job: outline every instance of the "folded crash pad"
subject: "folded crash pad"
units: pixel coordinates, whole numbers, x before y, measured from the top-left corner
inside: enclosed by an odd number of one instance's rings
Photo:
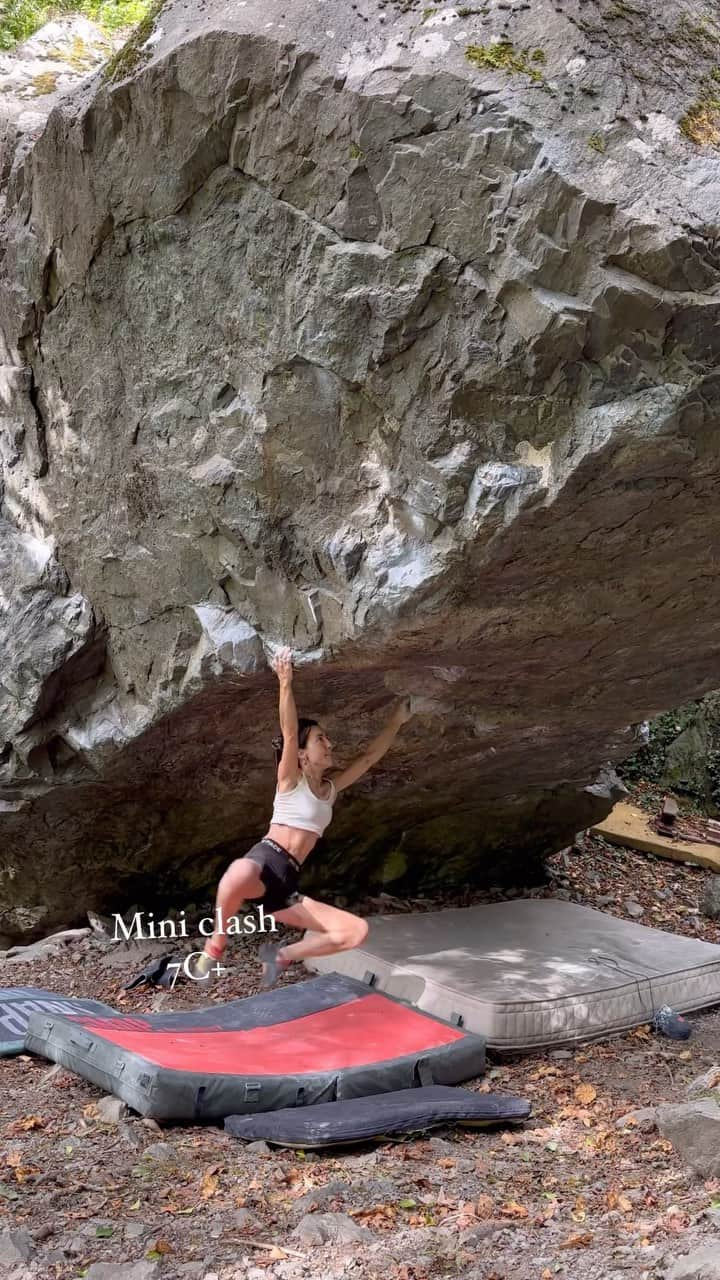
[[[720,946],[655,929],[570,902],[551,899],[517,899],[513,901],[433,912],[372,917],[367,939],[360,948],[307,962],[309,967],[322,972],[330,970],[360,978],[435,1015],[482,1035],[492,1050],[511,1051],[596,1039],[646,1023],[663,1004],[684,1013],[720,1002]]]
[[[376,991],[359,981],[332,974],[203,1010],[141,1016],[120,1014],[113,1017],[33,1015],[26,1036],[26,1050],[57,1061],[124,1100],[140,1114],[158,1119],[198,1122],[220,1120],[233,1113],[260,1112],[431,1084],[455,1084],[479,1075],[484,1069],[484,1040]]]
[[[225,1119],[225,1129],[234,1136],[248,1141],[259,1140],[286,1147],[314,1148],[341,1145],[379,1137],[423,1132],[433,1128],[455,1124],[479,1127],[526,1120],[531,1112],[531,1103],[521,1098],[498,1094],[477,1094],[463,1089],[439,1086],[393,1091],[379,1096],[286,1109],[252,1115],[233,1115]]]
[[[114,1012],[111,1007],[91,999],[76,999],[33,987],[0,988],[0,1057],[23,1053],[29,1016],[37,1012],[72,1014],[81,1011],[111,1016]]]

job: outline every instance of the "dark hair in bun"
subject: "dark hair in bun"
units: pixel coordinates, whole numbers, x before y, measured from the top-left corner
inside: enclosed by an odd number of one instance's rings
[[[301,717],[298,721],[298,744],[301,749],[306,746],[310,729],[314,726],[319,725],[317,720]],[[282,733],[272,740],[272,746],[274,750],[276,759],[276,767],[279,765],[282,754],[284,742]]]

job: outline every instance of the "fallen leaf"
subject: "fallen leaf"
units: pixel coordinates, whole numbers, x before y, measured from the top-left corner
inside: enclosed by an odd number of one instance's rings
[[[575,1203],[571,1216],[574,1221],[580,1223],[584,1222],[586,1218],[586,1208],[585,1203],[582,1197],[578,1196]]]
[[[592,1243],[594,1238],[593,1233],[588,1232],[582,1233],[574,1233],[558,1246],[561,1249],[566,1249],[583,1248],[587,1247]]]
[[[218,1179],[216,1174],[206,1171],[203,1175],[201,1186],[201,1196],[205,1199],[209,1198],[216,1194],[218,1183]]]
[[[527,1208],[515,1201],[510,1201],[502,1207],[500,1213],[505,1216],[522,1219],[529,1217],[529,1212]]]
[[[494,1203],[491,1197],[482,1194],[475,1203],[475,1213],[477,1217],[484,1220],[491,1219],[494,1215]]]
[[[585,1106],[590,1105],[597,1097],[597,1090],[592,1084],[584,1083],[575,1088],[574,1096],[578,1102]]]
[[[39,1129],[45,1127],[45,1120],[38,1116],[33,1115],[20,1118],[9,1125],[6,1132],[10,1135],[15,1135],[21,1132]]]

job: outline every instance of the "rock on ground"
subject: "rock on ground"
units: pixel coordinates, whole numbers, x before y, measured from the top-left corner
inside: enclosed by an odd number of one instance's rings
[[[334,1212],[317,1212],[304,1215],[291,1234],[293,1238],[306,1245],[321,1245],[326,1243],[345,1244],[372,1240],[372,1232],[355,1221],[346,1214]]]
[[[715,1243],[711,1243],[682,1256],[670,1267],[665,1276],[665,1280],[720,1280],[720,1251]]]
[[[714,1178],[720,1174],[720,1107],[713,1097],[690,1102],[660,1106],[657,1111],[657,1126],[662,1136],[671,1142],[675,1149],[699,1175],[705,1178]]]
[[[320,717],[347,760],[376,732],[396,694],[413,694],[418,711],[381,766],[339,805],[323,876],[333,884],[531,883],[544,856],[602,817],[621,791],[610,765],[636,748],[640,723],[657,710],[698,697],[714,684],[720,579],[707,571],[707,547],[718,541],[718,209],[720,164],[704,112],[718,58],[718,24],[688,0],[616,6],[611,17],[596,1],[468,9],[418,4],[348,6],[341,23],[314,0],[296,0],[280,18],[260,0],[170,0],[105,67],[59,98],[46,122],[11,112],[0,140],[0,457],[0,565],[6,601],[0,620],[0,830],[3,932],[10,938],[163,891],[169,866],[178,899],[212,885],[231,853],[263,832],[272,796],[277,687],[268,665],[279,644],[290,643],[301,658],[296,688],[302,712]],[[88,868],[79,905],[76,867]]]
[[[700,900],[700,909],[705,916],[712,919],[720,919],[720,876],[715,875],[706,880]]]
[[[100,1262],[92,1263],[85,1273],[86,1280],[153,1280],[160,1275],[157,1263],[145,1260],[141,1260],[134,1263],[114,1263]]]

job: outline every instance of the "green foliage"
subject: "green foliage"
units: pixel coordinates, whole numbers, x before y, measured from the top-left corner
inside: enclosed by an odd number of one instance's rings
[[[519,50],[509,41],[505,39],[485,46],[471,45],[466,48],[465,56],[474,65],[482,69],[502,70],[509,74],[525,73],[534,82],[542,81],[543,77],[537,66],[545,63],[545,52],[539,48],[532,50]]]
[[[659,716],[650,725],[650,741],[634,755],[617,766],[623,781],[631,785],[641,783],[647,786],[670,790],[695,802],[702,809],[709,808],[714,812],[720,805],[720,693],[713,693],[704,698],[701,703],[691,703]],[[668,753],[681,734],[699,724],[703,724],[707,733],[708,746],[699,762],[699,767],[692,770],[690,775],[668,787]]]
[[[0,49],[9,50],[32,35],[48,21],[73,14],[80,14],[95,21],[106,30],[112,31],[132,26],[144,19],[152,0],[5,0],[0,6]]]
[[[596,132],[588,138],[588,146],[592,149],[601,154],[605,154],[606,146],[605,141],[602,135]]]
[[[127,77],[143,60],[146,55],[142,47],[152,33],[157,18],[166,0],[152,0],[149,6],[146,6],[146,13],[127,41],[109,61],[104,70],[104,80],[111,82],[117,82]]]

